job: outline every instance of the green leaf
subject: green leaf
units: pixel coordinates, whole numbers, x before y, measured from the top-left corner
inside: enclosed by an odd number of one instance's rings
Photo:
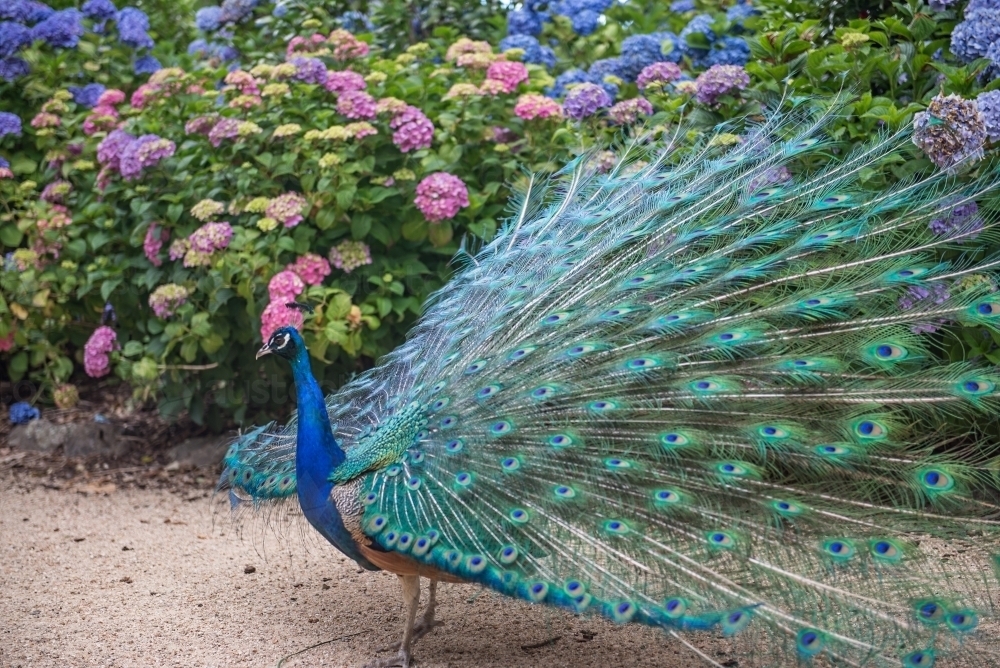
[[[122,352],[125,357],[132,357],[141,354],[143,351],[144,347],[142,343],[135,340],[131,340],[126,343]]]
[[[204,351],[209,354],[212,354],[216,352],[223,346],[224,342],[223,338],[218,334],[214,332],[208,336],[201,339],[201,346]]]
[[[12,379],[15,382],[21,379],[26,372],[28,367],[28,356],[26,352],[22,351],[13,356],[10,361],[9,371]]]
[[[402,226],[401,231],[404,238],[409,241],[418,242],[422,241],[427,237],[428,229],[428,224],[425,220],[419,219],[412,219],[405,222]]]
[[[352,217],[351,227],[352,237],[357,240],[361,240],[365,238],[371,229],[372,223],[372,218],[366,214],[359,214]]]
[[[181,356],[186,362],[191,363],[196,359],[198,347],[198,340],[193,338],[188,338],[182,345],[180,351]]]
[[[184,211],[184,204],[177,203],[169,206],[167,210],[167,218],[170,222],[175,223],[179,220]]]
[[[11,171],[15,174],[30,174],[35,172],[37,168],[37,163],[22,155],[18,155],[13,158],[11,162]]]
[[[15,248],[19,246],[23,238],[23,233],[13,224],[6,224],[0,228],[0,243],[8,247]]]
[[[121,277],[104,281],[101,286],[100,292],[103,300],[107,301],[112,293],[122,282],[122,278]]]

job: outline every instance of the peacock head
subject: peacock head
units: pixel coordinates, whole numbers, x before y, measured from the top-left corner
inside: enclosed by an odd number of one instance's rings
[[[305,344],[299,333],[294,327],[288,326],[284,326],[274,331],[269,339],[256,354],[256,358],[259,359],[264,355],[275,354],[290,361],[294,360],[299,351]]]

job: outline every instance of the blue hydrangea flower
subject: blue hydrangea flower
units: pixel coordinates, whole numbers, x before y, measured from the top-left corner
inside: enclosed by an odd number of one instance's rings
[[[373,32],[375,28],[370,18],[365,14],[356,10],[350,10],[342,14],[338,19],[338,23],[345,29],[352,33]]]
[[[703,57],[708,55],[708,48],[694,47],[687,40],[688,36],[701,33],[710,44],[715,42],[717,38],[715,33],[712,29],[713,20],[711,16],[706,14],[701,14],[692,18],[679,35],[679,49],[684,53],[693,57]]]
[[[622,41],[621,52],[622,67],[619,76],[627,81],[634,81],[643,68],[655,62],[678,62],[682,56],[681,49],[677,48],[678,36],[668,32],[631,36]],[[664,46],[668,48],[664,54]]]
[[[990,46],[1000,40],[1000,8],[991,8],[971,9],[971,2],[965,13],[965,20],[956,25],[951,36],[951,52],[964,62],[970,62],[976,58],[985,57]]]
[[[670,4],[670,11],[677,13],[682,13],[695,10],[695,5],[694,0],[676,0]]]
[[[196,27],[205,32],[214,32],[221,26],[222,8],[217,6],[202,7],[196,12],[195,19]]]
[[[729,36],[724,38],[711,49],[708,55],[704,58],[704,62],[697,62],[699,67],[709,67],[713,65],[737,65],[742,66],[746,65],[750,58],[750,47],[742,37]]]
[[[943,11],[949,6],[955,3],[958,0],[929,0],[928,5],[932,11]]]
[[[272,11],[272,15],[277,18],[282,18],[287,15],[288,11],[288,5],[283,3],[278,3]]]
[[[56,11],[41,2],[33,0],[4,0],[4,2],[0,2],[0,19],[11,20],[19,23],[31,25],[48,17]]]
[[[991,142],[1000,142],[1000,89],[982,93],[975,99],[986,128],[988,137]]]
[[[138,75],[154,73],[162,68],[161,63],[156,58],[151,55],[146,55],[139,58],[135,61],[133,69],[134,73]]]
[[[511,49],[522,49],[525,53],[523,61],[527,63],[540,64],[548,68],[553,68],[556,64],[556,56],[552,49],[546,46],[542,46],[535,37],[528,35],[510,35],[501,40],[499,47],[502,52]]]
[[[546,91],[547,95],[554,98],[562,97],[565,93],[568,85],[579,83],[591,82],[591,78],[587,72],[577,68],[573,68],[562,73],[556,77],[554,85]]]
[[[507,31],[508,35],[529,35],[536,36],[541,33],[543,21],[539,14],[526,9],[518,9],[508,13],[508,17]]]
[[[105,21],[113,19],[117,13],[117,9],[111,0],[87,0],[83,5],[81,9],[85,17],[95,21]]]
[[[967,17],[970,12],[982,9],[1000,9],[1000,0],[970,0],[965,11]]]
[[[601,15],[597,12],[592,10],[582,10],[570,16],[572,27],[575,32],[580,35],[585,36],[592,34],[598,27]]]
[[[0,23],[0,58],[6,58],[12,56],[18,52],[24,47],[31,44],[32,40],[30,29],[18,23],[8,21]]]
[[[257,0],[224,0],[221,6],[221,19],[222,23],[237,23],[251,16],[254,8],[257,4]]]
[[[9,112],[4,112],[0,111],[0,138],[7,135],[20,136],[22,132],[22,122],[19,116]]]
[[[65,9],[52,14],[32,28],[31,35],[34,40],[41,40],[55,48],[75,48],[79,42],[79,38],[85,33],[82,23],[82,13],[75,9]]]
[[[5,159],[1,157],[0,158],[0,168],[5,169],[9,169],[10,167],[10,162]]]
[[[38,409],[25,402],[16,402],[10,406],[9,415],[9,419],[12,424],[17,425],[24,424],[32,420],[40,419],[40,413]]]
[[[584,83],[571,88],[566,97],[563,107],[567,116],[575,120],[580,120],[595,113],[600,109],[611,106],[613,100],[602,87],[591,83]]]
[[[105,90],[105,86],[98,83],[92,83],[82,87],[70,86],[67,88],[73,97],[74,102],[78,105],[88,108],[92,108],[96,105],[98,100]]]
[[[728,8],[726,12],[726,16],[729,21],[735,23],[740,23],[745,19],[759,14],[756,8],[748,1],[746,2],[741,2]]]
[[[224,62],[228,62],[236,60],[239,56],[239,52],[235,47],[228,45],[220,45],[214,54]]]
[[[30,65],[24,60],[18,57],[0,58],[0,78],[10,82],[27,75],[30,71]]]
[[[152,48],[154,43],[147,33],[149,26],[148,16],[142,11],[133,7],[127,7],[118,12],[117,19],[119,40],[126,45],[136,49],[143,48]]]

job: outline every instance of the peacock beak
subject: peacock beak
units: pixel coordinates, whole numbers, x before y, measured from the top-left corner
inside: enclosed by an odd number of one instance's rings
[[[259,359],[264,356],[273,353],[272,349],[271,349],[266,342],[256,354],[255,359]]]

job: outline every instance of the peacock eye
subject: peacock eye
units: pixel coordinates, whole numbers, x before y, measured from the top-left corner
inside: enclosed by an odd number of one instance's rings
[[[288,343],[291,337],[286,333],[279,333],[274,335],[272,339],[272,343],[269,347],[273,349],[283,349]]]

